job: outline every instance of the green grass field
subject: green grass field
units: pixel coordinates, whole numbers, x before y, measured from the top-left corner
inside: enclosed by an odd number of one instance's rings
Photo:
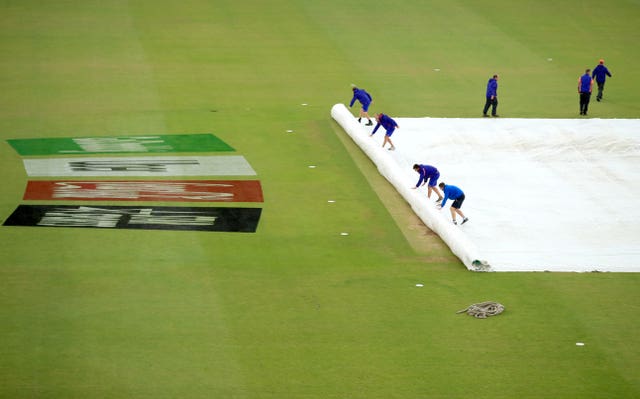
[[[5,140],[19,138],[198,133],[214,133],[247,158],[262,181],[265,199],[258,232],[251,234],[54,228],[0,227],[0,398],[635,398],[640,396],[640,275],[628,273],[472,273],[412,216],[409,208],[329,117],[331,105],[351,100],[350,83],[366,88],[374,97],[372,110],[398,116],[479,117],[487,80],[493,73],[500,73],[500,115],[527,118],[574,118],[578,116],[577,77],[604,57],[614,76],[607,83],[604,103],[592,103],[590,118],[640,118],[640,51],[640,6],[637,1],[492,1],[271,1],[4,1],[0,1],[0,216],[4,220],[21,201],[27,179],[21,159]],[[473,303],[494,299],[506,305],[505,314],[482,321],[455,312]],[[571,208],[559,189],[557,206]]]

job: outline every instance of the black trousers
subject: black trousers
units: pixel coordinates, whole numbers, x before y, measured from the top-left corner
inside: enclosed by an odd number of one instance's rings
[[[588,106],[590,101],[591,92],[580,92],[580,114],[582,115],[586,115],[588,110]]]
[[[603,82],[597,82],[598,91],[597,96],[597,98],[598,100],[602,99],[603,95],[604,85],[605,85],[605,81],[601,81]]]
[[[486,102],[483,110],[483,114],[486,115],[488,110],[491,105],[492,109],[492,115],[495,116],[496,114],[498,102],[497,96],[492,99],[489,97],[486,98]]]

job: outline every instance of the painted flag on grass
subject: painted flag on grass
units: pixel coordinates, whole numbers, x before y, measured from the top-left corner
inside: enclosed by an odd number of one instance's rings
[[[28,182],[23,199],[43,201],[96,201],[111,202],[122,201],[187,203],[192,202],[263,202],[262,189],[259,180],[212,180],[216,176],[255,176],[256,172],[242,155],[222,155],[218,152],[236,151],[212,134],[178,135],[21,139],[7,140],[23,158],[23,163],[28,176],[43,177],[61,177],[55,180],[32,180]],[[224,232],[255,232],[261,213],[261,208],[204,207],[170,207],[147,205],[133,206],[99,205],[62,205],[19,205],[5,222],[4,226],[82,227],[128,229],[219,231]],[[199,152],[213,155],[182,155]],[[127,156],[115,156],[123,153],[132,153]],[[194,180],[180,179],[189,176]]]

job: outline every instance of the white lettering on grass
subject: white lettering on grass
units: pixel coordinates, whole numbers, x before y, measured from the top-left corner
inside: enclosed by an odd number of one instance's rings
[[[158,211],[154,212],[153,209],[141,209],[139,213],[132,216],[129,224],[148,225],[165,225],[188,226],[206,226],[213,225],[218,217],[207,215],[205,216],[199,215],[195,212],[180,212],[170,211],[172,212]]]
[[[234,194],[227,192],[211,192],[206,189],[234,187],[230,184],[211,183],[155,182],[96,182],[57,182],[53,192],[53,198],[111,198],[134,199],[157,198],[169,200],[175,199],[217,201],[234,201]]]
[[[112,228],[117,227],[118,222],[121,221],[124,215],[130,215],[129,225],[153,225],[194,226],[210,226],[214,225],[217,217],[212,215],[208,215],[203,212],[185,211],[169,211],[155,210],[152,208],[130,209],[111,209],[87,207],[82,206],[77,208],[59,208],[47,212],[36,225],[43,226],[70,227],[91,227]]]
[[[72,209],[62,208],[46,212],[37,225],[44,226],[69,227],[91,227],[112,228],[117,226],[117,223],[122,219],[122,214],[111,212],[108,210],[98,208],[81,207]]]
[[[118,137],[96,138],[76,138],[72,140],[86,152],[147,152],[151,150],[160,151],[168,151],[173,149],[168,145],[158,136],[147,136],[145,137]]]
[[[69,169],[75,172],[97,172],[101,171],[152,172],[165,172],[168,170],[167,166],[174,165],[199,165],[198,160],[159,160],[155,161],[137,160],[115,161],[117,160],[75,161],[69,162]]]

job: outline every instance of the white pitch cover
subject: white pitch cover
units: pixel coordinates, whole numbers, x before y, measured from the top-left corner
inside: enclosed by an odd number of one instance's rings
[[[382,128],[371,138],[372,127],[359,123],[343,104],[335,104],[330,114],[376,165],[380,173],[395,187],[425,224],[440,237],[470,270],[510,271],[615,272],[640,272],[640,205],[640,119],[605,119],[577,117],[570,119],[478,118],[413,118],[390,115],[400,126],[391,136],[397,150],[389,151],[381,147],[385,132]],[[461,209],[470,220],[463,225],[453,225],[449,211],[450,199],[442,210],[436,208],[434,198],[427,200],[426,187],[414,188],[419,176],[412,168],[414,163],[434,165],[441,172],[439,181],[458,186],[465,192],[466,198]],[[590,113],[596,116],[598,103]]]

